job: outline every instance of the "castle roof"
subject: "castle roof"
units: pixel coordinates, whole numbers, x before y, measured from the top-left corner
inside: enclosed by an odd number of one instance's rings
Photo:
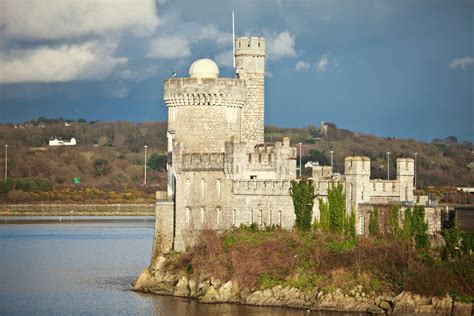
[[[219,74],[219,69],[216,63],[210,59],[197,59],[199,60],[194,61],[190,67],[189,72],[190,77],[193,78],[218,78]]]

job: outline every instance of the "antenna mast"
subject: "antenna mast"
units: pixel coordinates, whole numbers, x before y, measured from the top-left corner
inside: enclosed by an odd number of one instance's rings
[[[236,68],[235,55],[235,22],[234,11],[232,11],[232,35],[233,53],[233,65],[234,69]]]

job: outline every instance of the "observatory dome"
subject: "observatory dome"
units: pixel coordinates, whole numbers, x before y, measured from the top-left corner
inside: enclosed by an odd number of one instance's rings
[[[194,61],[190,67],[189,72],[190,77],[193,78],[218,78],[219,73],[219,69],[216,63],[210,59],[199,59],[195,61]]]

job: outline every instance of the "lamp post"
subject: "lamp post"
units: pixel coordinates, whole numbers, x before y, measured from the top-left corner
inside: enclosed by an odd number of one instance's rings
[[[147,147],[149,146],[145,145],[144,148],[145,152],[144,167],[144,185],[148,184],[147,183],[147,167],[146,169],[147,165]]]
[[[8,152],[7,148],[8,150],[8,145],[6,144],[4,145],[5,149],[5,180],[7,180],[8,176]]]
[[[387,154],[387,180],[390,180],[390,152],[385,153]]]
[[[301,155],[302,151],[302,143],[300,143],[302,142],[298,143],[299,147],[299,176],[301,179],[302,173],[302,159]]]
[[[334,171],[333,168],[334,170],[333,165],[333,156],[334,152],[332,149],[330,152],[331,166],[331,171]]]
[[[414,187],[416,191],[417,175],[417,154],[415,151],[414,156]]]

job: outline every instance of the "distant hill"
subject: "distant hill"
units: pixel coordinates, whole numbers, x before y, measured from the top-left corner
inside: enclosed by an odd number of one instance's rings
[[[162,122],[141,123],[137,124],[126,122],[92,122],[41,118],[18,125],[8,124],[0,125],[0,144],[8,144],[8,165],[9,177],[13,179],[28,178],[47,178],[53,186],[60,187],[74,186],[73,178],[79,177],[81,182],[78,186],[87,187],[92,186],[117,190],[125,188],[139,188],[150,191],[165,188],[166,176],[164,170],[155,170],[149,169],[147,186],[143,187],[144,146],[148,145],[148,160],[153,153],[156,157],[166,155],[166,123]],[[266,126],[265,142],[275,142],[285,136],[289,136],[293,144],[302,143],[303,160],[317,160],[322,164],[330,164],[330,150],[334,151],[334,170],[342,173],[344,169],[343,163],[346,156],[355,155],[368,156],[372,162],[372,178],[386,178],[386,151],[391,152],[391,178],[395,177],[395,162],[397,157],[413,157],[417,152],[417,175],[418,187],[427,186],[474,186],[474,168],[472,143],[467,142],[460,144],[452,137],[427,143],[409,139],[383,138],[370,135],[364,135],[341,129],[329,123],[323,133],[315,126],[300,128],[281,128],[274,126]],[[75,136],[79,145],[67,147],[48,147],[48,139],[55,138],[68,140]],[[0,154],[0,165],[4,166],[4,154]]]

